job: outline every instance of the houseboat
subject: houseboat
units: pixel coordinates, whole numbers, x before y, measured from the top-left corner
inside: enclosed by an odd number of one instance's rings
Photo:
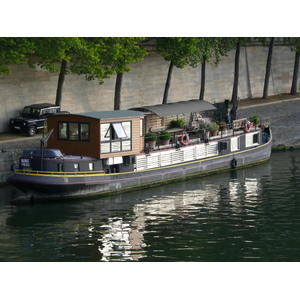
[[[107,111],[49,116],[48,123],[49,135],[42,140],[40,149],[25,149],[17,167],[6,181],[24,192],[24,199],[34,201],[41,200],[64,199],[118,192],[165,183],[176,180],[244,167],[263,162],[269,159],[271,151],[271,131],[268,127],[256,122],[252,125],[248,119],[228,120],[227,109],[224,115],[211,103],[200,100],[190,100],[159,105],[147,106],[125,110]],[[17,198],[11,202],[21,200]]]

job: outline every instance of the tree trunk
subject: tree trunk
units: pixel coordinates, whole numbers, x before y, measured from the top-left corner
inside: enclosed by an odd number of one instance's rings
[[[114,105],[114,110],[120,110],[121,96],[121,92],[123,76],[123,73],[117,73],[116,80],[115,88]]]
[[[64,85],[65,76],[66,72],[67,62],[66,60],[62,60],[61,65],[58,81],[56,97],[56,101],[55,104],[61,106],[62,99],[63,83]]]
[[[292,83],[291,90],[290,94],[292,95],[296,95],[297,93],[297,85],[299,69],[300,52],[300,51],[299,51],[295,53],[295,59],[294,66],[293,79]]]
[[[240,48],[240,41],[238,38],[237,47],[236,45],[235,62],[234,80],[233,87],[232,97],[231,101],[233,105],[233,107],[235,107],[237,106],[238,90],[239,72],[239,66]]]
[[[205,83],[206,64],[206,60],[205,58],[201,66],[201,86],[199,100],[204,100]]]
[[[173,67],[173,63],[171,60],[169,67],[167,78],[165,86],[164,97],[163,95],[163,100],[162,104],[166,104],[168,100],[168,96],[170,85],[172,74]]]
[[[271,67],[272,56],[274,43],[275,38],[273,37],[270,42],[268,55],[267,62],[265,78],[264,88],[263,95],[263,99],[267,99],[268,97],[268,90],[269,82]]]

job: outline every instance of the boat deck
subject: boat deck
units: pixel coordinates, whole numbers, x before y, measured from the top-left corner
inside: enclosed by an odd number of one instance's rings
[[[182,129],[175,128],[175,129],[166,130],[173,134],[172,135],[171,141],[166,145],[162,144],[160,140],[158,139],[154,148],[148,150],[152,151],[161,150],[175,148],[179,146],[182,146],[180,142],[180,138],[183,134],[187,133],[189,137],[189,141],[188,145],[192,145],[209,141],[213,141],[232,136],[236,136],[245,133],[244,129],[240,128],[234,129],[229,129],[222,131],[218,131],[215,136],[211,135],[210,134],[207,138],[204,130],[190,131],[186,131]],[[261,128],[257,126],[256,128],[252,126],[249,130],[249,132],[254,132],[260,130],[261,130]],[[146,143],[145,149],[149,149],[148,148]]]

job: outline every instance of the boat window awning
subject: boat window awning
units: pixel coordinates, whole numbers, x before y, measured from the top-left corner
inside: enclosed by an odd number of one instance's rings
[[[140,107],[136,108],[130,108],[130,110],[143,111],[147,111],[151,112],[155,114],[159,117],[162,117],[182,114],[187,113],[198,112],[217,109],[216,108],[213,104],[212,104],[206,101],[197,99],[192,99],[194,100],[181,101],[177,102],[158,105]]]

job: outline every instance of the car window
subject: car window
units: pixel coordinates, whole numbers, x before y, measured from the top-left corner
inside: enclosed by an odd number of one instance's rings
[[[40,109],[30,108],[32,107],[25,107],[22,113],[22,116],[25,116],[38,117],[40,113]]]
[[[55,114],[57,111],[57,109],[55,108],[50,108],[52,109],[47,109],[47,113],[51,114]]]
[[[23,114],[30,114],[30,107],[25,107],[22,113]]]
[[[32,115],[37,116],[39,116],[40,112],[40,110],[38,109],[32,109]]]

